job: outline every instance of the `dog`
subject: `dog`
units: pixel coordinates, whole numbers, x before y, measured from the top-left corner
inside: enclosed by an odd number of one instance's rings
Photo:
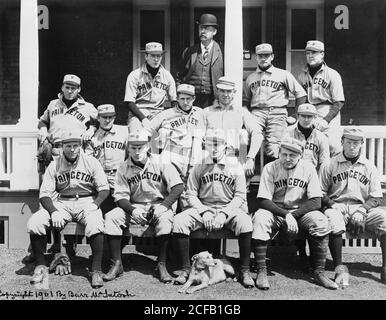
[[[35,269],[32,277],[30,283],[38,290],[49,290],[49,278],[48,269],[46,266],[40,265],[35,268]]]
[[[231,276],[235,276],[235,271],[230,262],[224,259],[214,259],[208,251],[204,251],[197,254],[192,257],[192,266],[189,275],[188,279],[184,285],[177,291],[180,293],[185,293],[190,294],[196,291],[203,289],[207,287],[227,280],[226,272]],[[191,285],[196,284],[196,287]]]

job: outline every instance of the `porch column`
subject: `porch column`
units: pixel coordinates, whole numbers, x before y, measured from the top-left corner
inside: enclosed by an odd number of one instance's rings
[[[37,0],[21,0],[20,3],[21,7],[20,18],[20,41],[19,70],[20,92],[20,117],[18,123],[18,127],[25,129],[32,129],[36,130],[38,118],[38,70],[39,66],[38,41],[38,10]]]
[[[242,0],[225,0],[225,51],[224,55],[225,61],[224,60],[225,75],[233,78],[236,82],[236,86],[235,105],[242,106],[242,93],[243,71],[243,35],[242,12]]]

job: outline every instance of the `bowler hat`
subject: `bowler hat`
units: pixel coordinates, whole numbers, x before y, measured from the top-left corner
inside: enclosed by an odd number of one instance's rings
[[[202,14],[200,18],[200,21],[197,21],[197,24],[205,26],[218,26],[217,21],[217,19],[215,15],[207,13],[203,14]]]

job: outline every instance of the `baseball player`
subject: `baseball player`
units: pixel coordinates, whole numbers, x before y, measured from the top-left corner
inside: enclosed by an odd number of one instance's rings
[[[175,82],[171,74],[161,65],[162,57],[164,51],[161,44],[156,42],[148,42],[145,47],[145,58],[146,62],[139,68],[131,72],[127,77],[124,100],[128,107],[129,111],[128,122],[129,132],[140,130],[144,127],[149,128],[149,122],[155,115],[164,110],[163,104],[168,97],[173,107],[176,105],[176,87]]]
[[[354,236],[359,234],[364,231],[372,233],[380,240],[382,251],[382,260],[381,279],[382,283],[386,284],[386,211],[379,208],[378,207],[382,200],[382,193],[379,173],[373,163],[368,160],[361,152],[365,137],[361,130],[355,128],[349,129],[345,128],[342,137],[342,142],[343,150],[337,155],[332,158],[329,163],[323,164],[320,170],[320,177],[322,189],[324,194],[323,203],[326,209],[324,214],[328,217],[332,230],[330,236],[329,245],[335,268],[335,282],[344,286],[348,286],[348,270],[346,266],[342,264],[342,234],[347,228]]]
[[[330,158],[328,139],[322,132],[315,128],[314,124],[317,114],[316,108],[312,104],[307,103],[299,105],[297,113],[298,117],[297,124],[288,128],[285,135],[287,135],[300,141],[304,142],[304,150],[301,159],[309,161],[314,165],[318,172],[321,164],[329,160]]]
[[[295,104],[298,105],[306,102],[306,93],[290,72],[273,66],[272,62],[274,58],[273,50],[271,45],[267,43],[263,43],[256,46],[255,50],[257,63],[258,65],[256,71],[250,74],[247,78],[244,84],[243,99],[243,105],[247,107],[254,116],[258,126],[261,132],[265,132],[265,139],[266,143],[264,149],[269,161],[275,160],[278,156],[280,141],[284,134],[287,127],[287,106],[289,102],[289,92],[295,96]]]
[[[255,158],[263,140],[263,137],[259,130],[253,117],[247,109],[235,105],[233,101],[236,90],[235,83],[231,78],[225,76],[220,78],[217,83],[218,99],[213,105],[204,109],[203,117],[206,130],[219,129],[225,129],[227,137],[227,156],[238,156],[239,160],[243,163],[244,169],[247,177],[250,177],[254,175]],[[249,149],[247,153],[248,142],[249,142]],[[243,162],[246,157],[245,164]],[[248,141],[250,136],[250,141]]]
[[[121,275],[123,271],[121,252],[121,241],[123,229],[131,223],[136,224],[148,224],[153,225],[159,248],[157,269],[162,283],[172,282],[172,278],[166,268],[166,255],[169,238],[172,228],[173,219],[175,210],[172,206],[183,191],[184,185],[175,167],[170,163],[160,161],[159,155],[150,154],[150,138],[146,130],[129,133],[128,144],[129,157],[119,168],[116,174],[114,197],[117,203],[118,207],[107,213],[105,217],[105,228],[113,262],[109,271],[104,277],[104,281],[110,281]]]
[[[85,143],[85,153],[93,156],[99,160],[107,176],[110,188],[110,196],[101,204],[101,209],[104,214],[116,207],[115,202],[112,196],[114,189],[115,174],[121,163],[123,163],[125,159],[128,133],[128,127],[114,124],[116,116],[114,105],[108,104],[104,104],[97,107],[98,115],[97,119],[99,123],[99,127],[92,138]]]
[[[310,162],[302,160],[303,145],[300,141],[289,137],[284,137],[280,144],[279,159],[267,164],[263,169],[257,197],[260,203],[260,208],[253,216],[252,250],[254,251],[257,268],[256,286],[262,290],[269,290],[269,284],[267,276],[266,259],[267,246],[268,242],[278,230],[285,230],[288,235],[296,235],[300,229],[304,231],[308,240],[310,249],[311,263],[313,270],[313,277],[317,283],[329,289],[337,289],[337,285],[326,276],[324,270],[326,258],[329,229],[327,217],[320,211],[322,194],[316,170]]]
[[[52,144],[52,154],[54,157],[59,155],[62,149],[60,140],[63,131],[69,128],[73,128],[82,132],[82,136],[84,140],[90,139],[96,129],[92,124],[96,123],[97,111],[93,104],[87,102],[80,96],[81,86],[81,80],[78,76],[71,74],[66,74],[63,79],[62,87],[57,99],[52,100],[39,120],[38,127],[38,137],[40,144]],[[45,148],[41,148],[43,153]]]
[[[178,84],[183,83],[192,84],[195,88],[196,98],[195,105],[203,108],[212,105],[217,94],[216,86],[218,79],[224,75],[224,67],[222,51],[220,45],[213,39],[217,32],[218,27],[216,15],[206,13],[201,15],[198,25],[198,33],[201,42],[185,49],[182,54],[182,59],[179,73],[177,73],[176,80]]]
[[[241,164],[236,160],[225,157],[226,137],[223,130],[218,129],[207,132],[204,141],[209,156],[202,163],[194,166],[188,179],[188,187],[187,194],[190,208],[175,216],[173,227],[173,239],[179,255],[182,260],[182,269],[173,283],[178,284],[185,284],[190,270],[189,251],[189,236],[191,232],[204,227],[208,232],[220,230],[224,227],[230,229],[238,236],[241,264],[241,281],[244,286],[250,288],[254,286],[249,270],[252,223],[248,212],[246,196],[246,180]]]
[[[340,111],[343,106],[345,101],[341,76],[337,71],[327,66],[324,60],[324,53],[325,47],[323,42],[315,40],[307,41],[305,50],[307,62],[307,65],[299,76],[299,83],[303,86],[307,93],[307,101],[315,106],[318,113],[318,117],[315,121],[315,126],[327,135],[329,142],[331,156],[335,155],[340,152],[341,146],[340,139],[341,135],[340,126]]]
[[[51,224],[55,228],[63,228],[67,223],[73,220],[85,225],[85,234],[89,238],[92,251],[91,283],[92,287],[97,288],[103,286],[101,267],[103,248],[103,237],[104,223],[100,206],[109,193],[109,187],[106,176],[100,163],[94,157],[86,155],[81,149],[81,132],[75,131],[64,131],[61,141],[63,150],[63,154],[50,163],[45,173],[40,190],[40,202],[43,208],[32,215],[27,224],[27,229],[30,234],[31,244],[37,263],[36,271],[45,265],[44,255],[46,243],[46,230]],[[62,266],[58,266],[55,273],[61,275],[71,273],[70,265],[63,269]],[[52,200],[57,191],[59,195],[56,200]]]
[[[195,99],[195,90],[194,86],[187,84],[182,84],[177,87],[177,98],[178,104],[176,107],[165,110],[154,117],[150,122],[150,128],[152,132],[157,132],[160,143],[159,146],[162,151],[161,158],[164,161],[173,163],[179,172],[182,180],[186,184],[189,172],[191,167],[200,160],[200,156],[202,152],[202,139],[204,131],[202,115],[203,111],[200,107],[193,106]],[[187,204],[185,191],[180,199],[180,203],[183,209]]]

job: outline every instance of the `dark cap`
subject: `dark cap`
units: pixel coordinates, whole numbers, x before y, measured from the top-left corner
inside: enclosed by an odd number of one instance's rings
[[[202,14],[200,18],[200,21],[195,22],[200,25],[209,26],[218,26],[217,21],[217,19],[215,15],[207,13],[203,14]]]

